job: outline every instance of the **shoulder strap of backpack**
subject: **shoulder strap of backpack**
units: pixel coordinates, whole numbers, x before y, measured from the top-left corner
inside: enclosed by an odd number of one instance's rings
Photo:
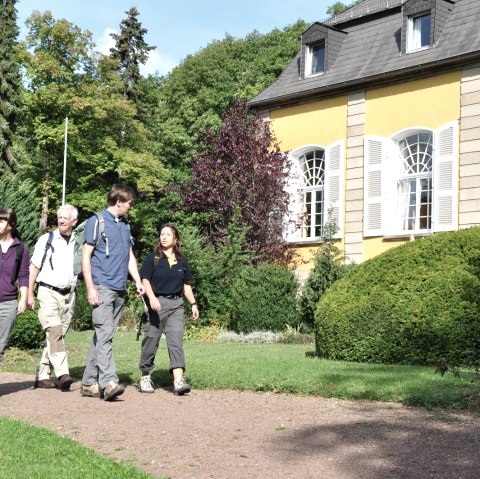
[[[15,246],[16,250],[16,254],[15,267],[12,274],[12,283],[14,283],[18,278],[20,268],[23,257],[24,251],[24,243],[20,243]]]
[[[48,238],[46,243],[44,252],[39,269],[41,270],[42,269],[47,255],[48,249],[52,249],[52,254],[51,254],[49,259],[51,268],[53,271],[53,266],[52,255],[54,252],[54,248],[52,243],[53,241],[53,231],[48,232]]]
[[[95,215],[97,219],[97,233],[95,239],[95,248],[99,244],[102,239],[106,242],[106,255],[108,258],[109,254],[109,244],[108,239],[105,233],[105,220],[102,212],[100,211],[101,212],[96,212]]]
[[[95,240],[95,247],[99,244],[102,239],[106,240],[105,229],[105,221],[102,212],[96,212],[95,215],[97,219],[97,234]]]

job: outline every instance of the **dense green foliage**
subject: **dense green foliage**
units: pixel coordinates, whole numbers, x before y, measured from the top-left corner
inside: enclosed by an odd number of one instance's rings
[[[327,224],[324,230],[323,242],[315,253],[314,260],[314,266],[301,290],[298,300],[299,311],[302,322],[309,327],[313,326],[315,310],[321,298],[332,284],[344,276],[351,266],[345,264],[345,259],[333,238],[337,228],[335,225]]]
[[[18,50],[17,37],[19,30],[16,21],[17,18],[15,6],[17,0],[1,0],[0,3],[0,161],[10,167],[12,158],[11,149],[17,124],[16,121],[21,109],[21,100],[20,95],[22,88],[20,73],[20,66],[18,60]],[[0,165],[0,172],[4,165]]]
[[[76,331],[93,330],[92,315],[92,308],[87,299],[87,295],[85,283],[84,281],[78,281],[76,289],[76,299],[74,312],[70,326],[72,330]]]
[[[316,339],[316,350],[318,355],[325,358],[365,362],[408,364],[427,364],[457,366],[480,366],[480,348],[480,228],[472,228],[456,232],[439,234],[394,248],[358,266],[329,289],[320,302],[315,317]]]
[[[25,350],[36,349],[44,346],[45,336],[41,326],[36,312],[27,310],[25,313],[17,317],[16,322],[9,340],[9,346]]]
[[[223,112],[231,105],[233,100],[249,100],[273,82],[298,51],[300,35],[307,26],[302,20],[281,30],[277,29],[265,35],[255,32],[238,39],[228,35],[224,39],[213,42],[195,54],[190,55],[164,79],[161,89],[162,100],[156,113],[160,130],[157,134],[159,138],[159,151],[163,164],[180,169],[176,173],[178,179],[182,179],[182,172],[188,171],[191,157],[198,151],[199,143],[198,138],[199,133],[220,125]]]
[[[298,283],[293,272],[286,266],[263,263],[258,266],[249,265],[241,269],[232,286],[233,312],[232,323],[233,329],[239,332],[248,333],[254,331],[283,331],[287,326],[294,327],[298,326],[298,317],[296,311],[296,298],[298,287]]]
[[[188,227],[181,232],[182,244],[184,248],[185,254],[193,275],[193,286],[195,295],[200,311],[200,318],[196,324],[206,325],[211,323],[226,326],[230,325],[232,310],[232,284],[242,266],[250,262],[252,253],[244,249],[246,230],[236,227],[236,214],[225,230],[222,241],[218,242],[215,246],[207,242],[205,238],[199,234],[196,228]]]
[[[35,184],[30,180],[20,180],[18,175],[4,174],[0,179],[0,190],[1,206],[7,208],[11,208],[16,211],[18,220],[18,229],[24,242],[26,242],[32,250],[38,237],[39,221],[41,202]]]

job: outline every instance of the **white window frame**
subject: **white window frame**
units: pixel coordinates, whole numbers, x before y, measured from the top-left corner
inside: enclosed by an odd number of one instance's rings
[[[408,19],[407,53],[421,51],[430,48],[430,43],[432,24],[432,15],[430,11],[426,11],[421,13],[409,16]],[[426,16],[430,16],[430,23],[429,40],[428,44],[422,46],[421,41],[422,31],[419,29],[415,30],[416,20]]]
[[[314,187],[305,187],[303,183],[303,175],[301,159],[305,154],[314,150],[324,150],[324,156],[323,215],[323,228],[330,221],[334,221],[337,227],[335,238],[343,237],[344,223],[344,141],[338,141],[326,147],[318,144],[312,144],[303,146],[294,150],[290,153],[292,168],[290,172],[287,190],[290,195],[288,222],[284,228],[286,241],[293,243],[300,243],[317,242],[322,240],[322,236],[313,236],[303,237],[304,226],[304,191],[317,191]]]
[[[458,168],[459,162],[458,139],[458,121],[452,121],[434,130],[423,127],[410,128],[397,133],[389,138],[374,136],[366,136],[364,141],[364,237],[381,236],[405,236],[442,231],[454,231],[458,229]],[[406,230],[401,226],[399,214],[399,183],[401,176],[398,143],[402,138],[424,131],[433,131],[432,207],[431,230]]]
[[[306,77],[311,77],[325,74],[326,64],[326,43],[324,39],[320,41],[314,42],[306,45],[306,61],[305,65]],[[322,71],[316,72],[312,72],[313,66],[313,52],[316,47],[321,47],[324,52],[323,67]]]

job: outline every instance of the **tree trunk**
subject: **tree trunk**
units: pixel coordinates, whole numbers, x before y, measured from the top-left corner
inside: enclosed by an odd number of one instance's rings
[[[47,226],[48,214],[49,199],[47,193],[44,193],[44,195],[42,201],[42,208],[41,215],[39,223],[39,232],[41,236],[45,231]]]

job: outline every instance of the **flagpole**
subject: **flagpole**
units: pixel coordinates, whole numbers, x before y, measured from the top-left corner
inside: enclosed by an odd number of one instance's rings
[[[65,133],[64,154],[63,175],[63,182],[62,201],[62,205],[65,205],[65,200],[66,180],[66,174],[67,154],[67,147],[68,127],[68,117],[66,117],[65,126]]]

